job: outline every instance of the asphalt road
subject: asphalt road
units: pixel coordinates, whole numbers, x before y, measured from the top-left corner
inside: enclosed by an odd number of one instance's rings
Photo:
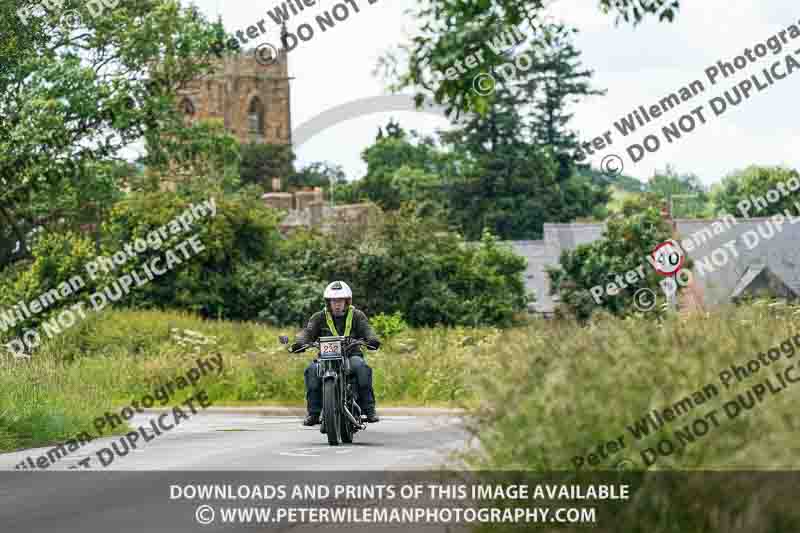
[[[423,472],[446,466],[459,469],[450,452],[464,449],[469,444],[459,418],[452,416],[387,416],[357,434],[353,445],[330,446],[318,427],[302,427],[300,417],[199,413],[104,467],[98,465],[97,451],[111,446],[119,437],[96,439],[45,469],[19,471],[14,466],[30,455],[34,461],[53,447],[40,448],[0,455],[0,531],[33,533],[48,531],[94,533],[229,531],[233,529],[264,530],[371,532],[380,529],[373,524],[255,523],[243,520],[222,525],[218,509],[215,524],[200,523],[196,513],[203,504],[264,507],[321,506],[321,501],[268,500],[214,502],[173,495],[172,488],[179,485],[251,486],[350,483],[363,485],[386,483],[390,476],[426,476],[434,474]],[[429,531],[433,533],[463,530],[452,525],[390,525],[386,531]],[[145,413],[132,418],[130,426],[146,425],[154,415]],[[86,457],[92,458],[93,469],[68,469]],[[381,503],[370,498],[349,504],[362,506]]]
[[[330,446],[318,426],[304,428],[299,417],[211,414],[199,412],[169,431],[146,443],[138,442],[137,447],[123,457],[117,456],[104,468],[97,457],[98,450],[109,447],[120,437],[98,438],[50,466],[46,470],[68,470],[88,456],[93,470],[197,470],[202,471],[219,470],[273,471],[278,470],[398,470],[425,469],[456,464],[449,457],[454,450],[463,450],[467,444],[467,435],[461,427],[459,418],[448,416],[383,416],[381,421],[356,434],[353,445]],[[47,447],[0,455],[0,470],[12,470],[29,455],[34,461],[52,447]],[[146,426],[153,415],[143,414],[134,417],[130,422],[131,427]]]

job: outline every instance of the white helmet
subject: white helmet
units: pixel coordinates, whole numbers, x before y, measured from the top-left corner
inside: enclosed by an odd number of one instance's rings
[[[341,281],[334,281],[327,286],[324,292],[324,299],[326,300],[334,298],[339,298],[352,299],[352,292],[349,286],[345,282]]]

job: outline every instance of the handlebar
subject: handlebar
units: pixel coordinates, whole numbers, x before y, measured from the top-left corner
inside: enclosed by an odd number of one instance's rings
[[[379,348],[374,348],[367,344],[365,341],[357,339],[353,339],[348,341],[345,341],[346,351],[353,347],[360,346],[364,346],[370,351],[375,351]],[[315,348],[319,349],[319,343],[320,342],[316,341],[311,343],[303,345],[299,350],[293,351],[289,349],[290,353],[301,353],[305,351],[310,348]]]

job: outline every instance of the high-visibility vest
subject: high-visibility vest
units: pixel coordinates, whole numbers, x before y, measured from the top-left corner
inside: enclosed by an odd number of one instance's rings
[[[348,310],[348,313],[346,319],[344,335],[342,335],[346,337],[350,336],[351,329],[353,316],[353,306],[351,305]],[[330,330],[334,336],[340,336],[336,328],[332,318],[326,305],[325,309],[325,316],[327,325]]]

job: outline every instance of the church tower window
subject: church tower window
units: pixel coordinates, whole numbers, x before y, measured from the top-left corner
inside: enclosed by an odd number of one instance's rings
[[[257,96],[251,100],[248,112],[248,127],[250,136],[256,140],[263,140],[265,133],[264,111],[264,107],[261,101]]]
[[[191,117],[195,114],[195,110],[194,106],[189,98],[184,98],[180,104],[180,108],[183,113]]]

